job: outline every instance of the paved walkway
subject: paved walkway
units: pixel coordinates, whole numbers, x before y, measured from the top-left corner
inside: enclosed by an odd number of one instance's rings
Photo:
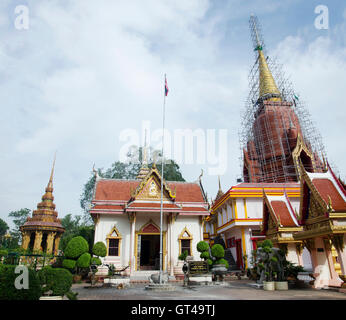
[[[250,286],[255,282],[248,280],[236,280],[228,282],[225,286],[193,286],[185,288],[181,283],[174,284],[176,291],[156,292],[145,290],[145,284],[132,284],[131,287],[123,289],[101,287],[99,285],[95,288],[86,288],[90,284],[74,284],[72,288],[73,292],[78,292],[78,299],[81,300],[211,300],[302,300],[346,300],[346,294],[338,292],[335,290],[329,290],[323,289],[319,290],[307,288],[301,289],[290,289],[287,291],[276,291],[270,292]]]

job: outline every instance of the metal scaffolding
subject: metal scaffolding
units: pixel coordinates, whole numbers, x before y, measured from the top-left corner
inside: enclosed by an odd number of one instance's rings
[[[313,155],[317,171],[323,167],[323,161],[327,160],[324,146],[320,135],[313,122],[304,102],[295,91],[291,82],[284,74],[282,67],[276,60],[267,56],[260,25],[256,16],[251,16],[250,21],[251,38],[255,49],[255,62],[249,73],[249,94],[245,102],[245,107],[241,114],[241,129],[239,134],[241,153],[241,166],[244,181],[252,182],[244,174],[244,150],[246,151],[247,163],[253,163],[253,167],[249,169],[256,182],[289,182],[298,181],[296,166],[292,160],[292,139],[287,128],[296,127],[303,141]],[[256,50],[259,43],[281,96],[280,102],[270,102],[262,101],[259,96],[260,79],[259,68],[259,56]],[[264,108],[268,108],[266,112],[262,112]],[[261,112],[261,119],[258,118]]]

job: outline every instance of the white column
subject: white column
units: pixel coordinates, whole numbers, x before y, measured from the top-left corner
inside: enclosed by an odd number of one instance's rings
[[[135,229],[136,217],[136,213],[133,213],[133,215],[131,218],[131,229],[130,248],[130,260],[131,264],[130,273],[133,274],[135,270]]]

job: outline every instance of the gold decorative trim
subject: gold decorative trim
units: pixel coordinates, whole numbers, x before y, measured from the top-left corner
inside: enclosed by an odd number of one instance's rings
[[[114,225],[111,230],[109,234],[108,234],[106,238],[107,246],[107,256],[109,256],[109,240],[112,239],[118,239],[118,255],[116,256],[120,257],[121,256],[121,252],[122,236],[120,232],[118,230],[116,226],[117,225]],[[114,232],[118,235],[116,236],[112,236],[113,232]]]

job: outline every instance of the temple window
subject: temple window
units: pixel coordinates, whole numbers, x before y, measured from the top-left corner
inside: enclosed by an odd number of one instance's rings
[[[115,225],[107,236],[106,241],[107,239],[107,248],[108,256],[120,256],[120,248],[122,236],[121,235],[116,227]]]
[[[108,256],[119,256],[119,239],[109,239],[108,250]]]
[[[185,227],[179,236],[179,245],[180,251],[179,249],[180,254],[184,252],[185,251],[187,251],[189,256],[193,255],[192,254],[192,240],[193,238],[191,234],[187,229],[186,227]]]

